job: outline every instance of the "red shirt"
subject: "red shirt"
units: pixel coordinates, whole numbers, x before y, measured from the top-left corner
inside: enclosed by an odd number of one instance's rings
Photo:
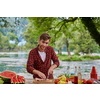
[[[48,69],[49,69],[51,65],[51,61],[53,61],[53,64],[57,64],[55,65],[59,66],[59,62],[58,57],[57,57],[55,52],[53,48],[51,46],[47,46],[45,50],[46,56],[46,58],[44,62],[42,60],[38,52],[38,47],[35,48],[30,51],[27,63],[27,71],[32,74],[34,75],[33,76],[34,78],[38,77],[39,79],[39,76],[35,74],[33,74],[33,72],[34,69],[38,70],[45,74],[47,78],[48,73]],[[51,76],[48,78],[53,79],[53,75],[49,75]]]

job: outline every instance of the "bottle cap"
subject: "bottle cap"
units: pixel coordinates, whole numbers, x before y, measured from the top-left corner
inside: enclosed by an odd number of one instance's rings
[[[71,73],[71,75],[75,75],[75,73]]]

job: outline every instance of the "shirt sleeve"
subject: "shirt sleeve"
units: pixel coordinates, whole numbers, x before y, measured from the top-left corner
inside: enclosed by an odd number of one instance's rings
[[[33,74],[34,66],[34,60],[31,50],[28,57],[27,66],[27,68],[26,68],[29,73]]]
[[[53,63],[57,65],[58,68],[59,64],[59,61],[57,56],[53,48],[52,48],[51,52],[52,56],[51,54],[51,58],[53,61]]]

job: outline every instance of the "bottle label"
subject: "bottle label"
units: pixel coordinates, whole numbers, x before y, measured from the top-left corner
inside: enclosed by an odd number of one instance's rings
[[[74,84],[78,84],[78,76],[74,76]]]
[[[97,77],[97,74],[91,74],[91,78],[97,79],[98,75]]]

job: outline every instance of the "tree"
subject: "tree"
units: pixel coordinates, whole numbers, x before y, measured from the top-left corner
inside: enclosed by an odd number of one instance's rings
[[[93,18],[91,17],[91,18],[89,18],[90,20],[88,20],[89,23],[86,22],[87,20],[86,20],[87,18],[83,18],[83,17],[79,18],[78,17],[29,17],[28,19],[29,19],[30,25],[28,28],[27,32],[25,33],[25,36],[28,43],[27,44],[29,44],[32,47],[33,44],[34,44],[34,47],[37,44],[37,40],[40,35],[40,34],[45,32],[49,33],[51,35],[52,39],[50,43],[51,46],[55,47],[56,49],[58,49],[58,51],[61,53],[61,50],[65,44],[66,45],[69,57],[70,56],[70,48],[68,48],[73,46],[70,46],[70,41],[74,41],[75,42],[76,41],[76,42],[78,42],[78,46],[80,44],[79,41],[82,41],[83,44],[85,44],[85,45],[82,45],[81,43],[80,48],[83,48],[81,49],[82,52],[87,52],[88,54],[90,52],[92,53],[92,50],[89,49],[90,48],[89,46],[90,46],[91,41],[95,44],[95,46],[97,46],[98,47],[96,43],[94,43],[94,40],[92,41],[91,36],[92,36],[92,38],[94,38],[96,41],[98,43],[99,42],[99,39],[95,39],[99,37],[99,34],[96,36],[94,34],[95,31],[98,31],[99,33],[100,29],[99,29],[99,25],[100,23],[98,23],[100,20],[99,18]],[[90,28],[92,24],[92,28],[95,28],[93,30]],[[79,33],[79,36],[78,37],[76,37],[78,32]],[[87,41],[89,38],[91,41],[88,41],[88,42],[84,42]],[[79,39],[79,41],[77,41],[75,39],[78,38]],[[85,50],[86,48],[88,48],[88,50]],[[79,39],[79,37],[83,39]],[[64,45],[62,45],[62,43],[64,43]],[[80,36],[83,35],[83,37]],[[88,38],[85,38],[85,36]],[[59,44],[61,44],[60,47]],[[87,25],[86,27],[84,26]],[[87,24],[89,24],[88,26]],[[74,38],[75,36],[76,38]],[[85,35],[88,34],[88,35]],[[74,45],[77,46],[77,45]],[[76,49],[76,48],[73,48]],[[86,28],[86,27],[88,27]],[[89,35],[89,34],[91,34]],[[90,36],[90,35],[92,35]],[[95,38],[95,37],[97,37]],[[85,39],[87,39],[85,40]],[[61,42],[63,42],[61,43]],[[79,51],[81,51],[79,50]],[[90,21],[90,22],[89,22]],[[85,22],[86,22],[86,23]],[[84,27],[85,27],[85,28]],[[91,30],[92,30],[92,31]],[[97,34],[97,33],[96,33]],[[88,37],[87,36],[88,36]],[[75,40],[75,41],[74,40]],[[83,41],[82,41],[83,40]],[[72,45],[72,44],[71,44]],[[86,45],[87,45],[87,46]],[[93,47],[92,47],[93,48]],[[83,49],[84,49],[84,50]],[[83,51],[82,50],[83,50]],[[93,51],[94,51],[94,50]]]
[[[17,36],[13,33],[9,32],[7,35],[9,39],[10,40],[15,41],[16,46],[18,43],[18,36]]]
[[[83,31],[82,33],[77,33],[77,37],[73,38],[75,39],[71,41],[70,44],[70,48],[73,49],[75,54],[79,54],[80,52],[83,53],[84,56],[84,53],[89,54],[93,53],[94,51],[95,53],[95,49],[96,51],[98,47],[99,47],[96,43],[94,39],[92,39],[88,31],[86,32]],[[71,45],[71,43],[72,43],[72,44]]]
[[[7,49],[9,44],[9,40],[7,36],[5,36],[0,33],[0,49]]]
[[[95,23],[92,21],[95,19],[93,17],[81,17],[81,19],[82,21],[89,31],[91,36],[93,36],[91,37],[95,39],[95,40],[99,45],[100,47],[100,34],[96,27]],[[99,18],[95,18],[96,19],[97,19]],[[100,19],[99,20],[100,22]]]
[[[25,36],[28,42],[32,40],[28,38],[33,37],[33,40],[37,39],[35,40],[37,40],[41,33],[47,32],[48,33],[51,35],[52,39],[50,43],[52,44],[49,44],[55,47],[56,44],[57,46],[56,42],[57,44],[56,40],[58,40],[62,35],[63,34],[67,33],[66,34],[65,37],[66,35],[66,41],[65,39],[68,48],[69,45],[68,42],[69,37],[71,36],[70,32],[67,31],[66,33],[66,26],[67,28],[66,23],[73,22],[78,18],[67,18],[69,19],[62,17],[34,17],[30,18],[29,16],[30,25],[31,26],[27,28],[29,28],[25,34]],[[63,46],[59,48],[60,50]],[[69,34],[70,36],[68,36]]]

